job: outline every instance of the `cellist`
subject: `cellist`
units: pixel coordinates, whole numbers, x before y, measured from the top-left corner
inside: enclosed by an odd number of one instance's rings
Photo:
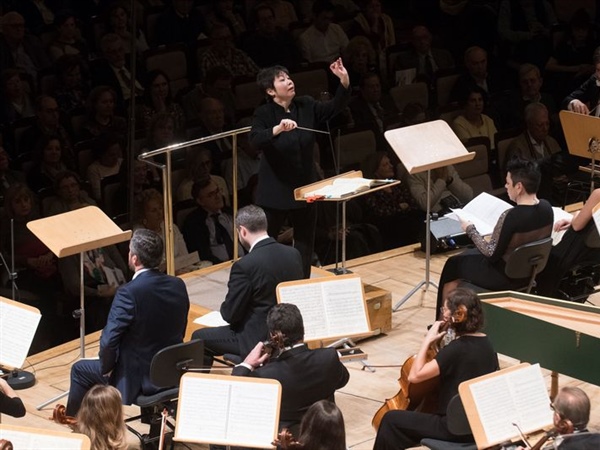
[[[484,321],[480,300],[474,292],[468,289],[458,288],[449,294],[442,308],[442,320],[435,322],[426,334],[409,374],[409,383],[419,383],[440,376],[439,407],[434,414],[402,410],[393,410],[386,413],[379,428],[373,450],[399,450],[417,446],[422,438],[429,438],[458,442],[466,440],[464,436],[456,436],[448,431],[446,419],[446,411],[448,403],[458,392],[458,387],[461,382],[498,370],[498,360],[489,338],[481,331]],[[456,338],[443,347],[432,360],[427,360],[428,349],[443,338],[447,331],[440,331],[442,324],[448,324],[454,331]]]

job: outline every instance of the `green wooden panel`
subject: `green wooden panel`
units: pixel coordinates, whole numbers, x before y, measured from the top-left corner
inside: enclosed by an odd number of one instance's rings
[[[485,325],[484,332],[490,337],[497,352],[532,364],[539,363],[543,368],[561,373],[600,386],[600,339],[560,326],[484,302]],[[585,311],[600,314],[600,308],[513,292],[505,292],[480,295],[482,299],[502,298],[509,297],[563,307],[569,309]]]

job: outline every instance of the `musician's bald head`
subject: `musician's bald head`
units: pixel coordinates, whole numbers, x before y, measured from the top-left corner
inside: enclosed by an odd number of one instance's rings
[[[588,396],[581,388],[566,386],[561,389],[554,400],[553,405],[555,413],[554,421],[555,425],[561,420],[569,420],[572,424],[574,430],[579,431],[584,430],[587,426],[590,416],[590,401]]]

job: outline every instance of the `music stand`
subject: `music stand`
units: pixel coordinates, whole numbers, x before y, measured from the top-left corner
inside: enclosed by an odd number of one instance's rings
[[[85,358],[85,310],[84,305],[85,301],[84,288],[84,252],[129,240],[131,236],[131,231],[123,231],[101,210],[93,205],[83,208],[33,221],[27,223],[27,227],[59,258],[71,256],[80,253],[80,263],[80,358]],[[38,406],[38,410],[68,394],[68,390],[58,396]]]
[[[595,161],[596,155],[600,150],[600,118],[592,116],[564,110],[559,113],[560,120],[564,133],[569,153],[575,156],[592,159],[590,167],[580,167],[580,170],[590,172],[590,194],[594,189],[594,179],[597,169]]]
[[[342,206],[342,230],[346,230],[346,202],[362,195],[368,194],[381,189],[399,184],[399,180],[381,185],[372,187],[366,190],[345,195],[341,198],[324,198],[309,199],[305,198],[305,194],[312,192],[330,185],[338,178],[352,178],[363,177],[362,171],[358,170],[354,170],[332,177],[307,185],[294,189],[294,196],[296,201],[327,201],[340,202]],[[346,233],[342,232],[342,244],[341,267],[338,267],[338,256],[336,248],[336,264],[335,268],[332,272],[338,275],[352,273],[346,269]]]
[[[395,312],[413,295],[424,285],[426,292],[430,284],[437,289],[437,285],[430,281],[430,220],[431,211],[430,198],[431,170],[438,168],[471,160],[476,156],[474,152],[469,153],[453,131],[445,121],[437,120],[407,127],[389,130],[384,133],[386,139],[407,170],[408,174],[414,174],[427,171],[426,227],[426,260],[425,279],[419,283],[405,296],[394,305],[392,312]]]

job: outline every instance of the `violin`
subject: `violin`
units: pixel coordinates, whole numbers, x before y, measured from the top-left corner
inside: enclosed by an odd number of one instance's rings
[[[283,428],[281,432],[278,435],[276,439],[271,444],[283,450],[299,450],[303,448],[303,445],[295,439],[293,435],[287,428]]]
[[[66,407],[61,404],[57,404],[54,409],[52,415],[49,419],[59,424],[67,425],[73,428],[73,427],[77,425],[77,419],[74,417],[66,415]]]
[[[262,354],[268,354],[270,358],[274,352],[278,352],[285,347],[285,337],[282,332],[278,330],[271,334],[269,340],[263,341],[263,347]]]
[[[13,447],[12,442],[4,439],[0,439],[0,450],[13,450]]]
[[[555,427],[545,433],[543,437],[533,446],[532,445],[531,450],[540,450],[549,438],[553,438],[559,435],[572,434],[574,431],[574,427],[572,423],[569,419],[561,419],[555,426]]]
[[[375,414],[372,420],[372,426],[377,432],[384,415],[391,410],[400,410],[415,411],[427,413],[432,413],[436,411],[438,407],[439,385],[439,377],[435,377],[418,383],[411,383],[408,381],[409,375],[417,355],[410,355],[401,367],[399,381],[400,388],[396,395],[390,398],[386,399],[384,403]],[[464,305],[460,305],[457,310],[449,320],[442,323],[439,329],[440,332],[447,331],[450,326],[454,323],[458,323],[466,320],[467,310]],[[432,344],[427,351],[426,356],[426,362],[432,361],[440,350],[440,339]]]

